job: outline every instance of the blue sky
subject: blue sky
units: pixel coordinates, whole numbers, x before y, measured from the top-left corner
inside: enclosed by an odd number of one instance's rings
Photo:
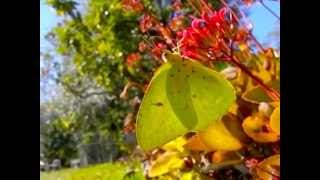
[[[56,15],[53,9],[46,5],[45,5],[43,0],[41,0],[40,3],[40,47],[46,49],[50,47],[50,45],[46,40],[45,42],[44,36],[55,26],[56,26],[59,20],[59,19]]]
[[[269,12],[260,4],[256,4],[251,7],[250,10],[251,13],[249,18],[250,18],[254,25],[253,33],[260,42],[264,42],[268,40],[268,34],[269,32],[274,30],[274,29],[278,23],[278,19]],[[279,16],[280,16],[280,4],[279,2],[271,1],[264,1],[265,4],[271,9]]]

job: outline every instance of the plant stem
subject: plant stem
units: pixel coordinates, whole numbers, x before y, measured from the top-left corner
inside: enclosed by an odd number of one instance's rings
[[[135,82],[129,81],[124,88],[120,95],[120,98],[123,99],[127,99],[128,95],[127,93],[129,88],[133,87],[134,86],[140,89],[144,92],[145,92],[144,87],[141,85]]]
[[[280,17],[267,6],[264,4],[263,0],[260,0],[261,5],[265,8],[274,16],[279,20],[280,20]]]
[[[210,170],[214,170],[215,171],[220,169],[223,168],[230,166],[232,166],[243,163],[243,160],[231,160],[227,161],[215,164],[211,164],[207,167],[200,170],[204,173],[208,173]]]
[[[263,52],[265,52],[265,49],[261,44],[255,37],[252,33],[251,31],[249,35],[250,36],[252,40],[256,43],[257,47]]]
[[[258,77],[253,74],[249,69],[239,62],[235,56],[233,56],[229,61],[238,67],[245,73],[255,81],[262,89],[266,91],[266,92],[269,96],[271,98],[275,101],[280,101],[280,94],[278,92],[267,85]]]

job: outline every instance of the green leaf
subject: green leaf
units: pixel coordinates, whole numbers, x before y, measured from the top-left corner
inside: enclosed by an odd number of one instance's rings
[[[231,84],[218,73],[204,66],[198,62],[188,59],[182,59],[178,54],[167,54],[165,58],[169,61],[162,65],[156,72],[150,83],[147,91],[142,101],[137,118],[137,140],[142,149],[146,150],[150,150],[166,143],[190,131],[197,131],[205,129],[211,122],[219,119],[228,109],[235,100],[235,92]]]
[[[255,88],[250,89],[243,93],[242,98],[247,101],[252,103],[259,104],[261,102],[271,102],[273,101],[260,86],[253,87]],[[280,92],[280,81],[278,80],[273,80],[268,83],[269,86],[273,88],[277,91]]]
[[[216,61],[218,62],[213,62],[214,66],[214,69],[218,71],[221,71],[229,66],[230,65],[226,62]]]

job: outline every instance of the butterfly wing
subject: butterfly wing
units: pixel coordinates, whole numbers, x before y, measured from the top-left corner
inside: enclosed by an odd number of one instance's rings
[[[167,56],[168,62],[162,65],[155,74],[150,83],[147,91],[143,99],[138,113],[137,122],[137,136],[138,142],[142,149],[149,150],[154,148],[187,133],[187,132],[200,130],[206,128],[212,121],[217,119],[224,114],[235,99],[234,91],[230,83],[217,73],[210,69],[205,67],[199,63],[191,60],[183,60],[178,54],[170,54]]]
[[[171,140],[180,135],[185,131],[183,126],[178,125],[180,121],[172,109],[168,96],[166,89],[169,73],[172,68],[172,63],[165,63],[160,67],[154,75],[144,96],[141,104],[139,110],[137,118],[137,140],[142,149],[149,150],[154,148]]]
[[[221,116],[225,114],[236,98],[234,89],[231,83],[225,79],[222,75],[215,71],[204,66],[198,62],[191,60],[186,61],[187,66],[190,76],[188,80],[190,87],[190,91],[189,96],[192,97],[192,103],[195,108],[196,106],[195,113],[198,119],[198,123],[194,130],[201,130],[207,127],[214,120],[218,120]]]

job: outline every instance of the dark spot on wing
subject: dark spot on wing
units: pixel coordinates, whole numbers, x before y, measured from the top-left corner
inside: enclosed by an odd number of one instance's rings
[[[158,106],[163,106],[163,103],[162,102],[158,102],[156,103],[152,103],[153,105]]]

